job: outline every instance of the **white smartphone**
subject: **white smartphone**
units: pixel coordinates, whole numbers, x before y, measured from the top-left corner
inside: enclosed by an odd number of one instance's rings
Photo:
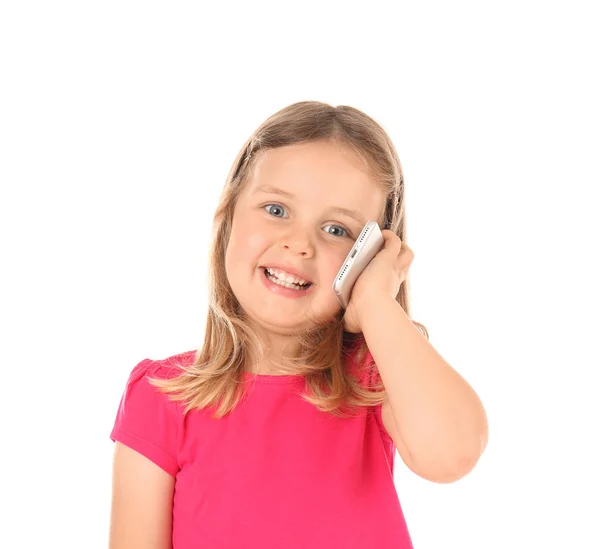
[[[373,258],[382,248],[384,244],[384,239],[377,222],[373,221],[369,221],[363,228],[338,273],[334,281],[332,288],[343,308],[346,309],[349,303],[352,288],[359,276]]]

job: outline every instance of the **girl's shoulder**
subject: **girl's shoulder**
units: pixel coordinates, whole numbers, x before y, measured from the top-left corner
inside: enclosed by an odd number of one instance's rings
[[[122,395],[110,436],[113,441],[118,441],[146,456],[174,477],[178,469],[177,457],[179,438],[182,432],[184,415],[180,403],[172,400],[151,383],[151,379],[167,379],[178,374],[181,367],[193,362],[195,355],[194,350],[161,359],[155,360],[144,358],[132,368]]]
[[[164,358],[156,359],[145,358],[139,362],[131,369],[127,379],[121,406],[128,404],[130,408],[138,407],[142,410],[149,407],[171,409],[171,413],[175,412],[180,416],[178,403],[170,399],[154,384],[153,380],[161,381],[171,379],[180,375],[184,369],[193,363],[196,355],[196,351],[188,351]]]
[[[148,377],[164,379],[170,379],[180,374],[183,369],[194,363],[197,351],[190,350],[164,358],[156,359],[145,358],[134,367],[129,378],[137,378]]]

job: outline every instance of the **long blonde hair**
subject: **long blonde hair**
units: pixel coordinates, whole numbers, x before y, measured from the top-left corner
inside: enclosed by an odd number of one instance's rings
[[[267,149],[314,141],[333,141],[350,147],[372,171],[385,190],[387,195],[382,225],[406,241],[406,222],[403,172],[396,150],[385,130],[369,116],[350,106],[333,106],[317,101],[305,101],[290,105],[271,116],[254,132],[237,155],[227,179],[214,217],[209,263],[209,296],[205,338],[191,365],[178,365],[180,372],[177,376],[166,379],[152,378],[149,382],[165,393],[170,393],[170,400],[184,402],[186,413],[194,409],[214,408],[213,418],[220,418],[235,408],[245,394],[244,367],[248,360],[263,357],[263,344],[248,322],[228,282],[225,267],[225,254],[231,230],[234,210],[237,199],[249,178],[258,155]],[[304,375],[306,392],[302,397],[320,410],[340,416],[361,407],[381,404],[385,397],[385,391],[372,360],[363,371],[371,375],[367,386],[350,372],[347,360],[354,360],[353,364],[361,364],[368,351],[363,335],[346,333],[343,328],[343,309],[332,320],[317,323],[308,333],[298,334],[299,348],[297,356],[282,359],[282,370],[294,368],[293,373]],[[401,286],[396,300],[410,318],[409,283],[407,279]],[[427,339],[427,330],[421,323],[412,321]]]

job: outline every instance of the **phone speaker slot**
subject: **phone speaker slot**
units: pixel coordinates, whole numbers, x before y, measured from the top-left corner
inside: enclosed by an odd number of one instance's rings
[[[362,242],[365,237],[367,233],[367,229],[366,231],[365,229],[359,239],[359,243]]]

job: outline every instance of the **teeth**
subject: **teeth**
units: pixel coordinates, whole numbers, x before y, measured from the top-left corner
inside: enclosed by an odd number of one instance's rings
[[[267,271],[273,276],[286,283],[291,284],[303,285],[309,282],[305,280],[286,273],[283,271],[276,269],[267,268]]]
[[[279,279],[270,274],[267,274],[268,278],[274,283],[283,287],[295,290],[297,291],[303,288],[295,284],[286,282]]]

